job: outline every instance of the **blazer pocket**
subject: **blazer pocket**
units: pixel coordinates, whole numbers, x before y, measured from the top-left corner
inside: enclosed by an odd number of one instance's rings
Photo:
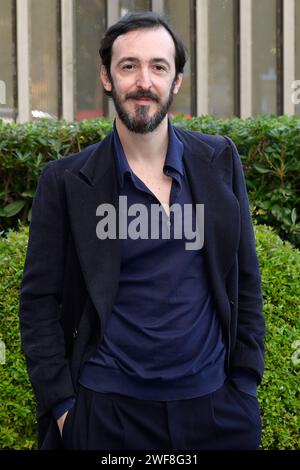
[[[73,418],[73,416],[75,408],[75,403],[70,410],[68,412],[63,425],[61,438],[62,438],[64,446],[64,448],[69,448],[70,442]]]

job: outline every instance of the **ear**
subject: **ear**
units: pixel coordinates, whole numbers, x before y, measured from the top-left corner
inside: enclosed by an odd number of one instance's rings
[[[178,73],[176,78],[175,81],[175,85],[173,91],[174,94],[177,94],[181,86],[183,78],[183,74],[182,73]]]
[[[107,92],[111,92],[112,90],[112,85],[107,73],[106,67],[103,65],[101,65],[100,70],[100,79],[102,83],[104,88]]]

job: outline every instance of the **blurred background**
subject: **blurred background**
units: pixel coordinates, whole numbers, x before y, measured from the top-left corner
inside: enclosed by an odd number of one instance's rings
[[[164,15],[179,33],[189,51],[189,59],[186,66],[183,86],[173,105],[172,114],[183,113],[188,116],[193,115],[211,114],[217,117],[245,117],[260,114],[277,114],[300,115],[300,104],[296,105],[292,102],[292,81],[300,78],[300,0],[0,0],[0,82],[1,86],[0,109],[0,118],[22,122],[48,117],[55,119],[80,120],[103,116],[112,117],[114,112],[112,104],[104,94],[98,78],[99,64],[98,51],[101,39],[107,27],[129,11],[154,10]]]

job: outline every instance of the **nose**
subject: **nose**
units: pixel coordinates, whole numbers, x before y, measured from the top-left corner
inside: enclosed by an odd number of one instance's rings
[[[138,75],[137,79],[136,84],[137,87],[143,89],[148,90],[151,88],[152,84],[151,77],[148,68],[141,68]]]

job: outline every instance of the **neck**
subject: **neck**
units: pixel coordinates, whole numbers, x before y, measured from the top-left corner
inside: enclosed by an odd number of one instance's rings
[[[157,128],[152,132],[145,134],[139,134],[129,131],[117,115],[116,120],[116,128],[126,156],[129,162],[153,164],[164,162],[167,151],[168,143],[168,117],[166,116]]]

